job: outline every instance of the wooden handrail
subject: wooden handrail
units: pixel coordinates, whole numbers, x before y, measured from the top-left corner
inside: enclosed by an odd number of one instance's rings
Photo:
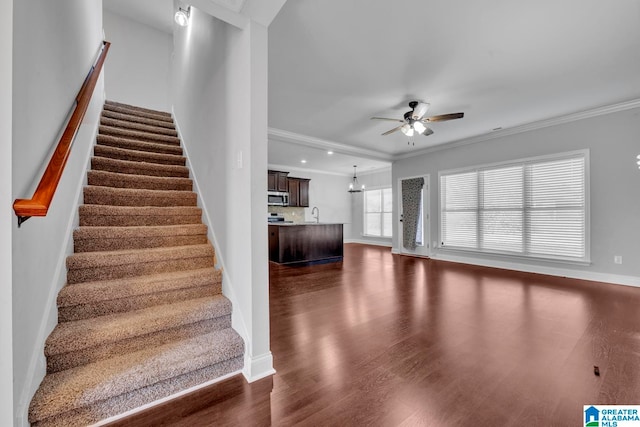
[[[110,46],[110,42],[104,41],[102,50],[95,64],[91,68],[76,98],[76,106],[59,141],[33,196],[31,199],[15,199],[13,206],[14,211],[18,218],[18,227],[31,216],[46,216],[69,156],[73,142],[87,110]]]

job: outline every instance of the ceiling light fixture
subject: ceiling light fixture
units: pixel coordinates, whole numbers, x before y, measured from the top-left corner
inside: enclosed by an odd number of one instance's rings
[[[640,155],[638,155],[637,158],[637,163],[639,170],[640,168]]]
[[[359,186],[356,173],[356,165],[353,166],[354,170],[354,174],[352,180],[353,181],[349,184],[349,188],[348,192],[351,193],[356,193],[364,191],[365,187],[365,185],[364,184],[360,186]]]
[[[191,6],[187,6],[186,8],[179,7],[178,11],[175,13],[174,18],[175,22],[180,26],[184,27],[188,25],[189,21],[190,13]]]
[[[426,126],[420,122],[419,121],[415,121],[413,124],[413,127],[417,133],[422,134],[425,132],[426,128]]]
[[[301,163],[306,164],[307,162],[307,160],[303,159],[302,158]]]
[[[406,124],[401,127],[402,134],[403,132],[407,137],[412,137],[414,133],[414,131],[413,127],[409,124]]]
[[[328,151],[327,154],[330,155],[334,154],[334,152],[332,151]]]

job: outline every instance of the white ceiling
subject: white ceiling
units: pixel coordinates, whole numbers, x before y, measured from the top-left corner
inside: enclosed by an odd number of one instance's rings
[[[605,2],[598,0],[527,1],[489,0],[482,1],[384,0],[293,0],[286,3],[269,28],[269,127],[348,145],[373,150],[392,156],[488,133],[499,126],[503,129],[640,97],[640,2],[636,0]],[[431,103],[430,115],[464,111],[464,119],[432,124],[433,135],[414,138],[415,145],[408,145],[407,137],[399,132],[386,137],[379,134],[396,126],[392,123],[369,121],[370,116],[401,118],[409,101],[415,99]]]
[[[389,164],[390,159],[439,145],[487,134],[498,128],[504,129],[640,98],[640,0],[565,0],[559,1],[486,0],[482,2],[430,0],[289,0],[269,27],[269,163],[350,174],[355,161],[367,169]],[[464,119],[432,124],[434,135],[415,137],[412,146],[401,132],[384,137],[379,134],[394,127],[393,123],[370,121],[371,116],[399,118],[409,109],[408,102],[415,99],[431,103],[429,115],[463,111]],[[167,32],[172,32],[173,0],[104,0],[105,8],[121,13],[125,9],[131,18]],[[331,147],[339,156],[328,158],[324,147]],[[307,157],[307,165],[300,165],[300,157]]]

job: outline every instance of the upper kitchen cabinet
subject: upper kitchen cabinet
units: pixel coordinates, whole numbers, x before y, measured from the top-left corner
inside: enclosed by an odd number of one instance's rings
[[[284,192],[289,191],[288,186],[288,172],[269,170],[268,173],[268,191],[279,191]]]
[[[289,206],[296,207],[309,207],[309,179],[299,178],[293,178],[288,178],[289,196]]]

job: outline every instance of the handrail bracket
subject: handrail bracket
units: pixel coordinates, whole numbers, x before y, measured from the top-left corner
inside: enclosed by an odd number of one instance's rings
[[[30,216],[17,216],[18,222],[18,227],[19,229],[21,225],[30,218],[32,217]]]

